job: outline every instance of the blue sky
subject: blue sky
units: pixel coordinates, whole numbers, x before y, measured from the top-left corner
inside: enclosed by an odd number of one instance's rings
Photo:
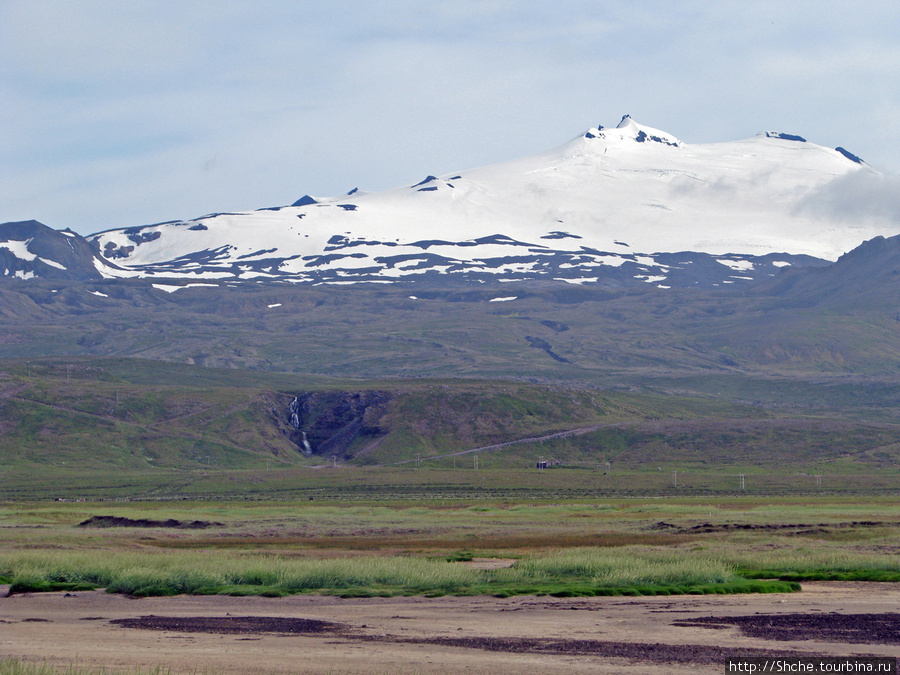
[[[736,140],[768,129],[798,134],[827,147],[843,146],[894,179],[900,172],[900,6],[895,0],[755,2],[725,0],[516,2],[496,0],[433,2],[221,0],[0,0],[0,221],[31,219],[85,233],[227,211],[288,204],[306,193],[327,197],[358,188],[373,191],[417,182],[428,174],[441,174],[530,155],[558,146],[593,125],[615,125],[624,113],[691,143]]]

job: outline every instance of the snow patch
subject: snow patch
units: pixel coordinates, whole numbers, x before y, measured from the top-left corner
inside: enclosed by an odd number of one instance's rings
[[[34,261],[37,256],[28,250],[28,245],[33,239],[29,239],[27,240],[9,240],[5,242],[0,242],[0,248],[5,248],[11,252],[16,257],[25,261]]]
[[[395,282],[389,280],[369,279],[359,279],[355,280],[340,281],[336,280],[330,280],[313,284],[314,286],[327,285],[353,285],[361,283],[378,284],[391,284]]]
[[[555,281],[559,281],[571,284],[575,284],[579,285],[587,283],[593,283],[598,281],[600,277],[585,277],[583,278],[554,278]]]
[[[93,291],[87,291],[91,294],[99,297],[108,298],[109,296],[99,291],[91,290]]]
[[[489,302],[504,302],[516,300],[519,296],[508,296],[506,297],[499,297],[490,299]]]
[[[717,262],[736,271],[747,271],[751,270],[755,267],[752,262],[744,260],[716,259]]]
[[[67,268],[61,264],[55,261],[39,257],[36,259],[49,266],[62,270],[66,270]]]

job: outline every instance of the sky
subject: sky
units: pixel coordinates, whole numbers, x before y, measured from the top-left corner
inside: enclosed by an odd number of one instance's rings
[[[885,174],[886,188],[872,197],[900,211],[900,4],[894,0],[831,1],[637,0],[455,0],[448,2],[393,0],[0,0],[0,222],[30,219],[87,234],[108,229],[289,204],[306,194],[334,197],[355,188],[368,192],[416,183],[429,174],[439,175],[537,154],[563,144],[592,126],[615,126],[624,114],[691,144],[738,140],[766,130],[798,134],[819,145],[845,148]]]

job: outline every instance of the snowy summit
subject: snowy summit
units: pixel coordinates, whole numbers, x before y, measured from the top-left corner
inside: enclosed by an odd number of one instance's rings
[[[338,198],[305,197],[287,206],[107,231],[87,237],[112,266],[103,268],[103,275],[185,278],[270,279],[330,283],[455,278],[477,281],[552,278],[578,283],[651,283],[662,287],[748,282],[777,273],[781,267],[835,259],[868,238],[900,233],[897,223],[872,218],[849,221],[828,215],[826,207],[838,193],[845,199],[848,181],[878,180],[879,174],[847,150],[822,147],[790,133],[765,132],[741,141],[691,145],[666,132],[640,124],[626,114],[615,128],[595,127],[550,152],[491,166],[428,177],[402,187],[376,193],[352,192]]]

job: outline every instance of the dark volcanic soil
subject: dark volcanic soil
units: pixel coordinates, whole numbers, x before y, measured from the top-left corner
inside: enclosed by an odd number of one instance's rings
[[[317,635],[342,632],[348,627],[341,623],[310,619],[287,617],[232,616],[222,617],[171,617],[150,615],[141,617],[112,620],[110,623],[130,628],[198,633],[307,635]]]
[[[125,517],[109,516],[94,516],[78,524],[78,527],[92,527],[96,528],[117,527],[126,527],[145,528],[154,527],[188,529],[203,529],[215,526],[222,526],[222,523],[196,520],[192,521],[181,521],[174,519],[161,520],[145,519],[133,519]]]
[[[606,657],[616,657],[658,663],[677,663],[722,664],[730,658],[761,657],[777,658],[812,657],[816,654],[798,651],[745,648],[739,649],[687,644],[677,645],[654,643],[637,643],[591,640],[565,640],[510,638],[436,638],[428,639],[403,640],[405,642],[432,644],[516,653],[555,654]]]
[[[340,634],[344,639],[413,644],[429,644],[499,652],[617,657],[660,663],[688,663],[711,664],[722,663],[729,658],[752,657],[784,658],[795,657],[815,657],[816,653],[790,650],[774,650],[744,647],[740,649],[691,644],[632,643],[616,641],[501,637],[461,637],[407,638],[389,635],[372,636],[348,632],[353,628],[343,623],[300,618],[252,616],[206,617],[169,617],[152,615],[135,618],[111,620],[112,624],[130,628],[195,633],[309,635]],[[900,614],[795,614],[713,617],[702,617],[688,621],[673,622],[674,626],[720,628],[735,624],[748,636],[781,641],[807,640],[875,644],[900,644]]]
[[[876,521],[859,521],[836,523],[785,523],[769,524],[747,523],[728,523],[720,524],[702,523],[689,527],[680,527],[664,521],[658,521],[651,529],[680,534],[707,534],[724,532],[747,531],[770,531],[790,535],[801,535],[820,534],[853,528],[873,528],[891,526],[890,522]]]
[[[900,614],[894,613],[872,614],[843,614],[834,612],[822,614],[787,614],[719,617],[710,616],[672,623],[678,626],[695,626],[709,628],[721,628],[731,625],[738,626],[746,636],[780,641],[811,640],[860,644],[900,645]]]

